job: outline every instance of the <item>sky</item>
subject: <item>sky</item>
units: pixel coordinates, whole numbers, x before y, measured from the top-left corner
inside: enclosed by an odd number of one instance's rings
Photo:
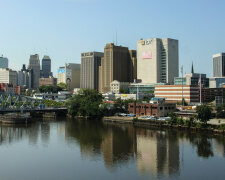
[[[117,38],[117,45],[129,47],[129,49],[137,49],[137,40],[151,38],[171,38],[179,40],[179,66],[184,65],[184,72],[189,73],[191,69],[191,64],[193,61],[195,72],[204,73],[212,77],[212,55],[221,52],[225,52],[225,0],[120,0],[0,0],[0,55],[2,54],[9,59],[9,68],[17,70],[21,69],[23,63],[28,65],[30,54],[39,54],[41,60],[44,55],[49,55],[52,61],[52,70],[55,76],[58,68],[66,63],[81,63],[81,52],[94,51],[98,51],[103,52],[106,43],[116,42]]]

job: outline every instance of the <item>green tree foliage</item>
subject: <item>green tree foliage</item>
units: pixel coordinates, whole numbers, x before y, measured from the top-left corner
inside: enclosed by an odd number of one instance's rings
[[[52,100],[44,100],[44,104],[48,107],[61,107],[65,106],[65,103],[63,102],[59,102]]]
[[[129,103],[133,103],[135,101],[133,99],[129,99],[123,100],[121,98],[117,98],[114,103],[114,108],[116,112],[128,112],[128,107]]]
[[[67,84],[66,83],[62,83],[62,82],[57,85],[63,90],[67,90]]]
[[[197,112],[196,110],[197,114],[197,119],[198,119],[205,124],[207,124],[207,121],[209,121],[211,117],[212,109],[206,105],[201,105],[197,107]]]
[[[220,105],[216,107],[216,117],[219,118],[225,118],[225,105]]]
[[[43,85],[38,88],[38,89],[40,93],[58,93],[58,91],[62,91],[62,88],[58,86],[48,85]]]
[[[181,102],[177,102],[177,105],[181,105],[188,106],[188,104],[185,100],[184,97]]]
[[[71,99],[66,102],[66,106],[68,107],[68,112],[72,117],[76,116],[93,117],[97,117],[102,115],[102,112],[100,107],[102,103],[103,98],[96,90],[88,89],[82,89],[77,93],[79,94],[74,95]]]
[[[178,120],[178,118],[177,114],[173,112],[169,112],[168,116],[172,118],[169,120],[170,125],[171,124],[177,124]]]
[[[32,90],[28,89],[27,91],[26,89],[25,95],[28,96],[32,96],[33,95]]]
[[[129,90],[127,89],[122,89],[121,87],[120,92],[122,94],[128,94],[129,92]]]

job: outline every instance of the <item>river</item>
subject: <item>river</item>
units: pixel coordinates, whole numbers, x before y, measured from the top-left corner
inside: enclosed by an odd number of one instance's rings
[[[104,124],[98,121],[66,120],[67,119],[58,121],[36,122],[28,126],[0,126],[0,180],[57,180],[88,179],[92,180],[111,179],[130,179],[199,179],[224,179],[225,175],[225,136],[217,136],[201,133],[194,133],[175,130],[162,130],[156,129],[135,127],[131,125],[126,125]]]

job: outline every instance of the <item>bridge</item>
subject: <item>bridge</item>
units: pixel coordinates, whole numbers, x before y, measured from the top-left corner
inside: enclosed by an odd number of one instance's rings
[[[34,116],[46,114],[53,113],[58,116],[67,114],[67,108],[63,107],[46,107],[44,101],[44,100],[39,99],[35,99],[31,97],[24,96],[13,94],[0,93],[0,114],[15,113],[30,113],[31,116]]]

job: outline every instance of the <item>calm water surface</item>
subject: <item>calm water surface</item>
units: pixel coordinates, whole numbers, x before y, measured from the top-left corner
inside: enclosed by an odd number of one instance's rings
[[[128,125],[121,126],[116,125],[104,124],[94,121],[78,121],[64,120],[66,121],[48,122],[37,122],[27,127],[23,126],[0,126],[0,180],[55,180],[90,179],[95,180],[106,179],[108,180],[113,179],[173,179],[219,179],[217,180],[225,179],[225,138],[222,136],[213,136],[206,134],[186,133],[178,131],[164,130],[158,130],[146,128],[139,128]]]

